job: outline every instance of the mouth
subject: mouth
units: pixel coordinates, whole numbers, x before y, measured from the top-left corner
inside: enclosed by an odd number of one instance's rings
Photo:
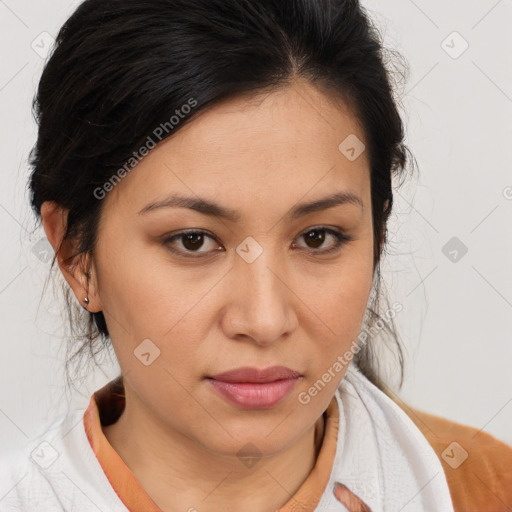
[[[283,366],[276,366],[264,369],[245,367],[218,374],[207,378],[213,389],[230,403],[244,409],[265,409],[272,408],[289,395],[302,375],[298,372]]]

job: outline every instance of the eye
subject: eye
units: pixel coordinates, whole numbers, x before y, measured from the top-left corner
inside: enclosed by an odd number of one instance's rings
[[[303,238],[307,244],[311,244],[306,248],[309,252],[316,253],[325,254],[334,252],[341,248],[345,243],[350,241],[353,239],[340,231],[325,227],[320,226],[314,227],[303,233],[299,238]],[[326,249],[319,249],[330,237],[334,242]]]
[[[163,244],[167,246],[170,251],[180,256],[193,258],[205,256],[209,253],[220,251],[224,249],[216,242],[214,237],[205,231],[201,230],[189,230],[177,233],[164,239]],[[347,242],[353,239],[340,231],[325,227],[320,226],[312,228],[300,235],[308,245],[305,249],[310,253],[326,254],[334,252]],[[328,248],[321,248],[330,237],[332,242]],[[207,239],[211,241],[210,246],[206,243]],[[294,241],[293,248],[298,246]],[[179,242],[178,247],[176,247],[176,242]]]
[[[197,230],[190,230],[188,231],[184,231],[164,239],[163,243],[168,246],[169,250],[174,253],[188,257],[198,257],[212,251],[212,247],[219,247],[218,243],[210,246],[209,250],[206,243],[206,250],[202,251],[197,250],[205,246],[205,240],[208,239],[214,241],[216,240],[205,231]],[[175,241],[180,241],[181,248],[177,249],[173,248],[169,245]],[[195,252],[200,256],[193,256]]]

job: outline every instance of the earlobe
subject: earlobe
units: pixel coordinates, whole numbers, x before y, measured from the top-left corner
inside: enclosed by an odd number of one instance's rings
[[[41,216],[44,229],[49,242],[52,246],[56,254],[56,259],[62,274],[72,289],[80,305],[92,312],[96,312],[101,310],[101,305],[97,297],[97,290],[95,274],[91,280],[91,276],[87,269],[90,262],[86,255],[79,255],[74,242],[69,239],[63,240],[66,231],[68,211],[53,201],[45,201],[41,207]]]
[[[94,262],[89,259],[89,254],[80,259],[80,272],[86,284],[80,289],[85,292],[85,294],[77,297],[82,306],[90,312],[94,313],[102,310],[101,301],[99,295],[97,282],[96,271],[94,267]]]

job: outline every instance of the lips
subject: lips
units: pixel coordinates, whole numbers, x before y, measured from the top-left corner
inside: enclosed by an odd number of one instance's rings
[[[283,366],[275,366],[264,369],[260,369],[251,367],[243,367],[209,377],[219,381],[234,383],[267,383],[285,379],[291,379],[300,377],[300,373]]]
[[[276,366],[264,369],[245,367],[218,374],[207,378],[213,390],[233,405],[243,409],[268,409],[275,406],[291,393],[297,382],[302,377],[300,373],[283,366]]]

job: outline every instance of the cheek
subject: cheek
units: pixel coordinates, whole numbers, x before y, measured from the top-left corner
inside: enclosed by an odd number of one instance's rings
[[[325,325],[326,331],[336,340],[358,332],[361,326],[372,284],[373,276],[371,259],[359,252],[353,251],[327,271],[322,270],[310,274],[305,284],[304,293],[307,298],[306,303],[311,304],[311,309]],[[309,287],[310,292],[306,292]]]
[[[133,356],[140,344],[147,339],[151,340],[161,352],[154,365],[168,364],[170,360],[175,368],[193,367],[197,357],[198,341],[207,339],[209,302],[207,296],[219,278],[211,272],[184,267],[180,268],[166,258],[164,250],[128,240],[116,241],[113,235],[104,245],[98,244],[97,265],[98,284],[102,304],[110,335],[120,360],[124,360],[125,368],[137,363]]]
[[[353,357],[354,351],[360,342],[362,327],[373,278],[371,257],[367,258],[360,253],[356,255],[354,250],[354,257],[346,257],[340,264],[335,271],[330,272],[322,279],[318,276],[311,276],[308,284],[314,285],[314,291],[306,302],[311,309],[304,309],[304,314],[308,316],[309,320],[303,320],[306,329],[310,326],[308,337],[310,345],[311,361],[309,384],[319,379],[333,392]],[[330,370],[329,376],[325,373]]]
[[[116,314],[127,324],[144,326],[148,324],[155,326],[154,332],[160,332],[165,326],[170,329],[174,318],[184,314],[188,296],[193,296],[194,292],[187,284],[186,274],[178,270],[166,260],[164,250],[154,245],[149,246],[136,239],[121,239],[113,233],[110,237],[105,233],[102,243],[98,243],[97,259],[98,263],[98,284],[102,303],[107,313]]]

